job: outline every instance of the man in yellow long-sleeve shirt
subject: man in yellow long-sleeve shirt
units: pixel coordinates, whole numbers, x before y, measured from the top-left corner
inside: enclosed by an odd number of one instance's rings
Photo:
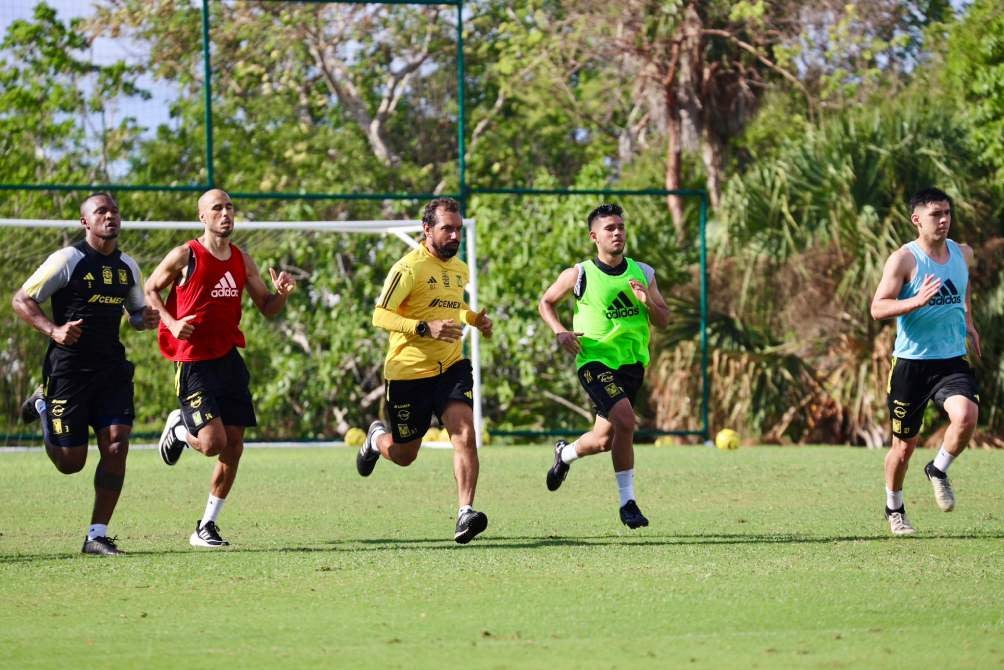
[[[454,472],[458,487],[459,508],[454,540],[463,545],[487,528],[487,515],[472,508],[479,471],[473,416],[473,382],[471,361],[462,357],[461,337],[464,324],[477,328],[485,338],[492,335],[492,323],[483,310],[477,314],[468,309],[463,293],[469,277],[468,265],[456,257],[463,225],[458,202],[448,198],[436,198],[426,205],[422,221],[425,238],[422,244],[399,260],[389,273],[373,314],[373,324],[390,332],[384,370],[388,425],[374,420],[356,459],[358,473],[369,477],[381,455],[402,467],[416,460],[422,439],[429,427],[433,412],[448,431],[454,451]]]

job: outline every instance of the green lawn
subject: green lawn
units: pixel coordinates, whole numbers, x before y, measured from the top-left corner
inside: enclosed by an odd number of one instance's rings
[[[346,449],[250,449],[219,524],[234,546],[222,551],[193,550],[186,541],[205,503],[211,460],[187,451],[175,469],[165,467],[155,451],[135,451],[112,530],[130,556],[106,559],[78,555],[89,515],[93,461],[79,476],[60,476],[41,453],[0,454],[0,667],[231,668],[273,667],[388,668],[749,668],[1004,667],[1004,453],[968,452],[951,469],[960,504],[952,514],[938,512],[921,468],[931,454],[919,452],[907,480],[905,499],[918,536],[893,539],[882,516],[882,452],[847,448],[745,448],[732,453],[703,448],[638,448],[636,484],[641,507],[653,524],[632,532],[618,523],[616,488],[607,456],[576,462],[562,490],[552,494],[543,486],[552,451],[541,447],[489,447],[482,452],[482,477],[477,506],[490,516],[489,530],[466,548],[452,543],[455,495],[449,451],[428,450],[407,470],[382,461],[367,481],[355,475],[353,451]]]

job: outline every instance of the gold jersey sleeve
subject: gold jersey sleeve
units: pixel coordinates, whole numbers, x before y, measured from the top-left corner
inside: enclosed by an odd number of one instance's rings
[[[473,318],[464,297],[464,289],[470,276],[467,264],[455,257],[444,261],[430,253],[423,244],[398,261],[385,280],[383,289],[375,307],[374,323],[390,324],[388,350],[385,360],[384,377],[388,380],[426,379],[440,374],[462,358],[462,341],[447,342],[417,335],[414,330],[418,322],[451,319],[460,323],[469,323]],[[381,309],[401,318],[381,318]]]

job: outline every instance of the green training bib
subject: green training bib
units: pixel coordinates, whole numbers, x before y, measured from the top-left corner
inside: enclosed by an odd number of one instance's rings
[[[576,359],[576,365],[580,368],[586,363],[597,361],[612,369],[616,369],[625,365],[639,363],[647,367],[649,360],[649,342],[650,334],[648,308],[637,299],[629,284],[629,279],[635,279],[647,287],[648,283],[643,270],[632,258],[626,258],[627,270],[618,276],[610,276],[597,267],[591,260],[578,264],[585,274],[585,289],[574,305],[573,330],[584,334],[580,339],[581,350]]]

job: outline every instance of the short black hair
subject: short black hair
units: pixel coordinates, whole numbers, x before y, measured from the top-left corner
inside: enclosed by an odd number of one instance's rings
[[[952,198],[940,189],[932,187],[926,187],[916,192],[909,200],[909,209],[911,213],[918,207],[924,205],[936,202],[949,202],[950,210],[954,210],[954,204]]]
[[[591,229],[594,220],[598,218],[613,216],[623,217],[623,210],[619,205],[613,204],[601,204],[592,210],[587,217],[587,222],[590,229]]]
[[[437,222],[437,213],[440,208],[448,212],[459,213],[460,209],[459,202],[451,198],[444,198],[432,199],[426,206],[423,213],[422,222],[423,225],[435,226]]]
[[[81,216],[85,216],[85,207],[87,203],[91,200],[95,198],[101,197],[105,197],[111,200],[117,208],[118,204],[114,197],[109,193],[101,191],[103,192],[95,192],[87,196],[81,203],[80,208],[80,212]]]

